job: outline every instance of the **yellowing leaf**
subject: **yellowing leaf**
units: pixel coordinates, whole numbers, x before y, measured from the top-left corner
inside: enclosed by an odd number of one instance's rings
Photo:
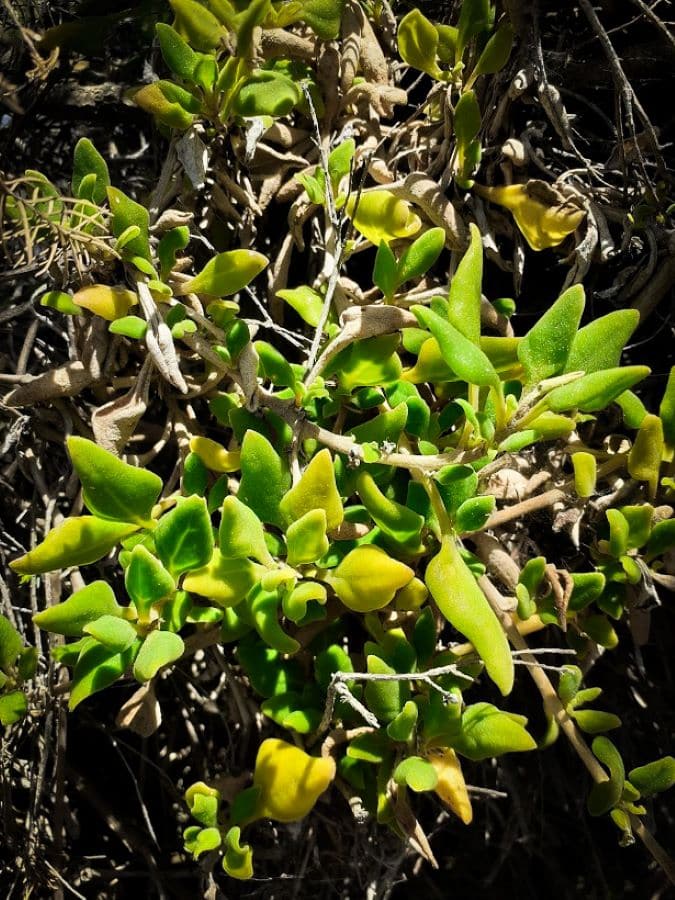
[[[502,187],[491,187],[475,186],[476,192],[493,202],[510,210],[519,229],[532,249],[538,251],[559,245],[569,234],[573,233],[586,216],[586,212],[570,202],[558,197],[552,189],[541,191],[542,196],[550,196],[550,203],[540,199],[539,190],[532,188],[533,182]],[[534,181],[535,186],[541,184]]]
[[[418,232],[421,226],[421,221],[408,202],[398,198],[391,192],[384,190],[377,190],[372,192],[362,194],[356,208],[356,196],[352,195],[348,200],[346,210],[355,228],[372,243],[377,247],[383,239],[387,243],[397,238],[410,238]]]
[[[332,757],[319,758],[311,756],[299,748],[279,739],[266,739],[260,746],[256,760],[253,783],[261,791],[256,818],[269,818],[284,822],[293,822],[304,818],[314,806],[318,798],[329,786],[335,776],[335,763]]]
[[[242,601],[252,586],[259,581],[264,569],[246,559],[226,559],[216,548],[210,561],[206,566],[188,573],[184,579],[183,586],[185,590],[209,598],[222,607],[232,607]]]
[[[362,545],[350,551],[334,571],[326,573],[324,578],[333,588],[338,597],[348,608],[358,612],[370,612],[387,606],[392,600],[397,591],[409,583],[414,575],[413,570],[397,560],[390,558],[384,550],[373,545]]]
[[[313,457],[297,484],[287,492],[280,502],[280,512],[289,521],[295,521],[311,510],[322,509],[326,512],[326,526],[329,531],[336,529],[343,521],[344,513],[341,499],[337,489],[331,456],[329,449],[323,449]]]
[[[438,776],[438,782],[434,791],[451,811],[455,813],[464,824],[469,825],[473,818],[473,810],[459,759],[453,749],[447,748],[441,751],[430,754],[428,758]]]
[[[221,473],[228,473],[239,470],[240,465],[240,451],[228,451],[219,443],[203,436],[193,436],[190,441],[190,450],[197,455],[209,470]]]
[[[97,315],[109,321],[113,321],[127,315],[131,307],[138,304],[138,298],[135,293],[124,288],[96,284],[81,289],[73,296],[73,302],[78,306],[84,308]]]
[[[214,297],[221,297],[235,294],[249,284],[268,264],[268,259],[262,254],[252,250],[240,249],[220,253],[207,263],[198,275],[183,285],[177,292],[178,294],[198,293]]]

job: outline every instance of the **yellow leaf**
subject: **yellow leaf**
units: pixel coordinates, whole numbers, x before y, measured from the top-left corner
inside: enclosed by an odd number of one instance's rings
[[[324,578],[332,587],[345,606],[357,612],[369,612],[383,608],[391,602],[397,591],[406,586],[414,576],[413,570],[403,563],[389,557],[385,551],[375,545],[361,545],[350,551],[334,571],[325,573]]]
[[[185,590],[207,597],[223,608],[233,607],[242,601],[248,592],[260,579],[266,569],[246,559],[226,559],[216,548],[210,561],[206,566],[187,573],[182,585]]]
[[[383,239],[387,244],[397,238],[410,238],[418,232],[421,226],[421,221],[407,201],[398,198],[391,192],[384,190],[378,190],[362,194],[356,207],[356,195],[351,195],[347,203],[346,211],[356,229],[377,247]]]
[[[438,781],[435,792],[451,811],[455,813],[464,824],[469,825],[473,818],[472,806],[459,760],[454,750],[447,748],[442,751],[431,753],[428,757],[438,776]]]
[[[257,813],[259,818],[270,818],[282,822],[293,822],[304,818],[314,806],[318,798],[329,786],[335,776],[335,760],[331,757],[322,758],[311,756],[299,748],[279,739],[266,739],[260,746],[256,760],[253,783],[261,791]]]
[[[342,502],[337,489],[330,451],[326,448],[314,456],[306,468],[297,484],[286,493],[279,505],[282,515],[290,522],[296,521],[308,512],[317,509],[323,509],[326,514],[326,527],[329,532],[335,529],[343,522],[344,514]]]
[[[476,192],[493,202],[510,210],[519,229],[532,249],[538,251],[559,245],[569,234],[573,233],[586,216],[586,212],[565,198],[549,185],[538,181],[531,181],[524,184],[517,184],[501,187],[488,187],[473,185]]]
[[[138,304],[138,298],[135,293],[124,288],[96,284],[80,289],[73,297],[74,303],[109,321],[113,321],[127,315],[131,307]]]
[[[227,473],[239,470],[240,466],[240,451],[228,451],[219,443],[203,436],[193,436],[190,441],[190,450],[197,455],[209,470],[221,473]]]

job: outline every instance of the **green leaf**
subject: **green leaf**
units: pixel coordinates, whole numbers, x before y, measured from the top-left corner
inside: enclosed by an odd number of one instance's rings
[[[50,531],[43,542],[23,556],[10,563],[10,569],[22,575],[36,575],[72,566],[81,566],[95,562],[105,556],[122,540],[138,530],[139,525],[123,522],[109,521],[93,516],[70,517]]]
[[[400,20],[397,36],[399,55],[410,66],[428,74],[433,78],[441,79],[443,74],[436,61],[439,36],[435,26],[417,9],[413,9]]]
[[[589,813],[593,816],[599,816],[608,812],[620,802],[624,787],[625,777],[625,772],[622,759],[617,749],[607,738],[599,737],[592,742],[592,750],[595,755],[611,772],[608,780],[594,784],[590,792],[587,803]]]
[[[88,176],[93,175],[95,179],[94,187],[87,198],[98,205],[102,204],[106,198],[106,191],[110,184],[108,167],[104,159],[88,138],[81,138],[76,144],[74,152],[72,182],[72,192],[74,197],[81,197],[80,191],[83,180]]]
[[[271,9],[271,0],[250,0],[238,14],[236,18],[236,26],[234,30],[236,35],[236,56],[244,58],[248,58],[252,55],[254,30],[257,26],[261,25]]]
[[[521,341],[518,347],[518,358],[523,366],[528,384],[535,384],[563,371],[571,349],[585,305],[584,291],[582,285],[575,285],[564,292]]]
[[[423,275],[435,264],[445,245],[445,229],[437,227],[427,230],[419,237],[404,251],[399,260],[396,270],[396,286],[398,287],[408,281]]]
[[[222,840],[220,829],[216,827],[201,828],[198,826],[191,826],[183,831],[184,846],[186,851],[192,854],[193,858],[196,860],[205,853],[218,849],[221,846]]]
[[[351,610],[363,613],[384,608],[392,601],[396,592],[410,581],[414,574],[413,570],[396,559],[390,558],[384,550],[371,544],[364,544],[355,548],[349,552],[335,569],[325,573],[323,578],[333,589],[341,601]]]
[[[388,498],[381,492],[371,475],[366,470],[358,475],[356,483],[357,490],[364,505],[377,525],[388,535],[396,541],[412,549],[418,549],[420,542],[421,530],[424,524],[424,518],[407,507]]]
[[[221,798],[219,791],[202,782],[197,782],[189,786],[185,793],[185,801],[190,811],[191,816],[204,827],[216,827],[218,820],[218,815]]]
[[[111,453],[99,447],[93,442],[81,437],[70,437],[67,442],[68,450],[75,469],[82,483],[83,499],[89,510],[100,518],[142,524],[147,524],[162,487],[162,480],[150,471],[124,463]]]
[[[263,341],[255,341],[254,346],[259,358],[259,374],[263,379],[267,379],[277,386],[293,388],[298,380],[290,364],[280,351],[267,342]]]
[[[581,451],[571,454],[572,465],[573,464],[575,488],[577,494],[580,498],[585,499],[591,496],[596,491],[597,473],[597,464],[596,457],[589,453],[584,451]]]
[[[0,725],[7,727],[21,720],[26,714],[28,707],[27,699],[23,691],[17,690],[4,695],[0,697]]]
[[[116,615],[104,615],[84,625],[82,631],[94,638],[110,650],[120,654],[132,646],[138,635],[133,625]]]
[[[454,519],[461,505],[475,496],[478,485],[478,477],[472,466],[452,464],[444,467],[438,471],[434,477],[441,497],[450,517]]]
[[[279,622],[279,608],[280,598],[277,590],[265,590],[262,585],[258,584],[251,589],[247,598],[247,603],[251,616],[252,621],[261,638],[269,646],[280,653],[290,655],[297,652],[300,648],[300,644],[283,631]]]
[[[536,749],[536,743],[524,726],[527,722],[522,717],[502,711],[490,704],[481,702],[466,707],[461,719],[461,732],[453,741],[453,748],[459,753],[474,761],[478,761],[511,752],[524,752]]]
[[[675,783],[675,758],[667,756],[640,767],[635,768],[629,772],[628,780],[640,793],[641,797],[647,798],[671,788]]]
[[[510,24],[505,21],[489,39],[476,64],[467,83],[468,88],[472,86],[478,77],[488,74],[494,74],[500,71],[507,63],[510,55],[513,43],[513,30]]]
[[[468,383],[480,386],[498,388],[500,383],[499,377],[487,356],[451,324],[429,309],[420,305],[414,305],[410,308],[422,326],[427,327],[438,343],[444,360],[453,372],[460,378]]]
[[[141,544],[137,544],[132,550],[130,561],[125,572],[125,584],[127,592],[135,604],[141,621],[147,621],[149,616],[152,605],[165,599],[176,590],[175,581],[159,560]]]
[[[249,591],[260,579],[262,573],[260,567],[246,559],[226,559],[216,548],[209,562],[205,566],[189,572],[184,579],[183,584],[184,589],[210,599],[214,603],[223,608],[235,606],[245,598]]]
[[[197,55],[173,27],[163,23],[158,23],[155,27],[163,59],[169,68],[180,78],[186,81],[191,81],[198,59]]]
[[[572,577],[574,585],[569,602],[569,609],[573,611],[578,611],[585,608],[600,597],[605,587],[606,581],[605,576],[599,572],[592,572],[588,573],[574,573]]]
[[[383,732],[376,732],[357,736],[350,742],[347,748],[347,757],[351,759],[363,761],[369,763],[378,764],[383,762],[389,751],[389,742]]]
[[[12,667],[23,647],[23,641],[20,634],[11,623],[4,615],[0,614],[0,670],[6,670]]]
[[[478,496],[466,500],[461,505],[457,511],[455,522],[455,527],[458,533],[463,534],[478,531],[484,528],[489,518],[495,509],[496,501],[493,496]]]
[[[575,336],[563,372],[582,371],[586,374],[619,366],[622,350],[638,325],[640,316],[636,309],[620,309],[612,312],[593,321],[579,330]]]
[[[127,196],[117,188],[107,187],[108,200],[112,214],[112,230],[115,237],[119,238],[130,226],[135,225],[140,229],[140,234],[124,248],[129,257],[140,257],[150,263],[152,259],[149,241],[149,214],[147,209]]]
[[[659,414],[662,420],[665,439],[667,444],[670,448],[675,447],[675,365],[670,371],[666,387],[659,409]]]
[[[345,0],[303,0],[299,17],[315,32],[320,39],[326,41],[333,40],[338,36]]]
[[[186,572],[198,569],[206,565],[210,560],[213,552],[214,542],[211,523],[204,498],[194,495],[187,498],[179,499],[175,508],[163,516],[158,522],[153,534],[156,549],[160,558],[171,574],[176,577]]]
[[[226,34],[226,30],[209,9],[194,0],[168,0],[176,16],[176,23],[180,32],[185,36],[194,49],[207,53],[215,48]]]
[[[433,791],[438,783],[438,776],[435,768],[429,761],[420,757],[408,757],[397,766],[393,773],[393,780],[400,785],[406,785],[416,792]]]
[[[326,374],[337,374],[341,390],[350,391],[358,387],[386,384],[399,379],[402,369],[401,362],[396,350],[400,342],[399,334],[385,334],[362,340],[355,341],[335,356],[328,365]]]
[[[457,148],[456,176],[459,186],[465,189],[472,187],[473,182],[469,181],[469,177],[477,166],[480,160],[481,148],[477,138],[482,122],[482,117],[476,96],[472,90],[467,90],[461,96],[456,106],[454,122]]]
[[[92,638],[90,644],[83,649],[74,669],[69,702],[69,710],[73,710],[86,698],[112,684],[120,678],[130,666],[138,647],[136,643],[121,653],[112,651]]]
[[[41,629],[70,637],[81,637],[84,632],[84,626],[104,616],[121,617],[124,609],[118,605],[111,587],[106,581],[95,581],[74,593],[65,601],[50,607],[34,615],[33,620]]]
[[[346,207],[346,211],[356,229],[377,248],[383,239],[387,244],[397,238],[410,238],[418,232],[421,226],[421,219],[414,213],[411,205],[391,192],[383,189],[361,194],[358,200],[355,194],[350,195]]]
[[[390,298],[394,295],[397,285],[397,266],[396,259],[393,252],[386,241],[382,239],[379,244],[378,250],[376,254],[373,272],[373,282],[382,292],[386,298]]]
[[[595,412],[605,408],[626,390],[649,375],[651,370],[645,366],[628,366],[620,368],[614,368],[589,374],[570,383],[554,389],[546,397],[547,404],[552,411],[561,412],[576,408],[583,412]]]
[[[208,485],[209,477],[207,468],[198,454],[191,451],[185,458],[183,468],[182,487],[183,495],[188,496],[195,494],[201,496],[205,495]],[[213,511],[209,504],[209,512]]]
[[[480,232],[476,225],[471,222],[470,229],[471,238],[469,246],[459,263],[456,271],[450,282],[448,301],[448,315],[450,323],[466,338],[477,345],[480,339],[481,319],[481,293],[483,270],[483,250]]]
[[[675,547],[675,519],[670,519],[657,523],[652,530],[649,539],[645,548],[645,554],[650,557],[660,556],[665,552]]]
[[[425,582],[443,616],[472,643],[484,662],[487,673],[505,696],[512,691],[514,676],[514,667],[507,638],[496,615],[461,555],[453,536],[445,536],[439,553],[430,561],[426,571]]]
[[[132,339],[139,340],[144,339],[148,328],[148,323],[143,319],[137,316],[132,315],[130,316],[124,316],[111,322],[108,329],[110,333],[125,336]]]
[[[283,527],[285,517],[280,510],[280,502],[290,486],[291,478],[287,466],[266,438],[252,430],[248,430],[244,436],[241,449],[241,478],[239,490],[237,495],[241,502],[250,507],[263,523]]]
[[[287,545],[287,564],[292,566],[314,563],[328,552],[329,544],[326,534],[327,522],[326,513],[323,508],[310,510],[299,517],[288,527],[286,535]]]
[[[457,31],[456,56],[456,63],[461,60],[464,50],[471,39],[491,29],[492,23],[492,16],[489,0],[463,0],[461,8]]]
[[[400,712],[395,719],[390,722],[386,730],[390,739],[397,742],[408,742],[412,737],[418,718],[418,708],[414,701],[408,700],[405,704]],[[408,780],[408,786],[413,786]],[[396,772],[393,777],[396,781]],[[404,781],[407,780],[404,775]]]
[[[324,448],[311,459],[298,482],[281,499],[279,509],[287,522],[293,522],[312,510],[321,509],[326,513],[326,528],[330,531],[336,530],[344,519],[343,505],[337,488],[331,455],[328,449]]]
[[[404,678],[399,680],[367,681],[365,685],[364,696],[367,706],[380,722],[387,723],[391,722],[399,715],[410,696],[410,685]],[[384,662],[380,657],[373,655],[367,655],[367,672],[372,674],[389,675],[396,674],[395,670]]]
[[[267,547],[263,526],[256,514],[237,497],[231,496],[225,498],[222,505],[221,520],[219,531],[219,547],[222,557],[237,559],[251,557],[264,565],[273,565],[274,561]]]
[[[320,320],[324,303],[323,297],[318,293],[308,286],[304,285],[291,289],[284,289],[277,292],[277,295],[287,302],[298,314],[305,322],[314,328],[318,327]]]
[[[170,81],[158,80],[143,87],[133,93],[133,101],[142,109],[155,117],[158,123],[180,130],[186,130],[193,124],[196,114],[201,111],[201,104],[192,94]]]
[[[589,734],[596,734],[615,729],[621,726],[621,719],[616,715],[606,712],[594,710],[573,710],[570,714],[582,731]]]
[[[623,415],[624,424],[629,428],[634,429],[638,429],[647,413],[647,411],[642,401],[636,394],[628,389],[618,396],[615,401],[621,408]]]
[[[214,297],[222,297],[237,293],[250,283],[268,264],[268,258],[253,250],[238,249],[221,253],[210,260],[198,275],[183,285],[176,293],[183,294],[196,293]]]
[[[231,877],[241,880],[249,880],[253,875],[253,867],[252,862],[253,852],[249,844],[241,844],[241,830],[238,825],[229,829],[225,836],[225,851],[222,863],[224,871]]]
[[[354,139],[350,138],[338,144],[331,152],[328,157],[327,166],[332,188],[335,196],[337,195],[341,180],[349,174],[351,170],[351,166],[355,151],[355,143]]]
[[[75,304],[70,294],[60,291],[48,291],[40,298],[40,305],[49,308],[53,308],[63,314],[70,315],[79,315],[83,313],[83,308]]]
[[[133,673],[136,680],[142,683],[151,680],[161,668],[175,661],[181,657],[184,651],[184,644],[182,639],[176,634],[166,631],[152,631],[144,640],[134,662]]]
[[[644,481],[648,483],[650,497],[654,498],[657,488],[661,463],[664,455],[665,447],[663,425],[660,417],[648,413],[643,419],[632,447],[628,455],[627,468],[631,477],[638,481]]]
[[[271,70],[261,69],[254,72],[243,82],[232,102],[232,111],[238,115],[245,117],[259,117],[266,116],[279,117],[288,115],[302,99],[302,92],[298,85],[281,73]]]
[[[190,235],[188,226],[178,226],[164,233],[159,242],[157,249],[157,256],[160,262],[160,275],[164,281],[170,274],[175,264],[177,252],[186,248],[189,242]]]

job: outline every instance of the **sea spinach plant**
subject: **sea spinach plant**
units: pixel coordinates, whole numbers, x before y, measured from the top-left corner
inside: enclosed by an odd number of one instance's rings
[[[279,288],[274,295],[312,337],[307,358],[292,358],[256,334],[242,310],[246,290],[268,265],[268,255],[241,247],[214,252],[196,272],[193,218],[143,205],[111,185],[106,161],[86,138],[76,144],[71,198],[66,201],[42,175],[27,173],[21,190],[4,199],[4,214],[36,235],[67,226],[77,238],[78,279],[69,274],[70,291],[47,290],[41,303],[69,316],[108,321],[108,332],[149,360],[176,394],[204,397],[209,416],[180,419],[180,484],[121,457],[137,421],[104,442],[72,435],[66,444],[87,512],[66,518],[10,567],[25,580],[114,558],[123,578],[101,577],[101,569],[85,569],[88,583],[34,616],[35,625],[64,639],[51,653],[70,672],[69,709],[116,683],[140,685],[141,693],[206,647],[221,646],[246,680],[267,724],[248,785],[231,798],[201,780],[186,789],[185,850],[244,880],[253,875],[252,824],[261,819],[298,822],[333,786],[436,863],[416,813],[415,794],[432,792],[466,826],[474,814],[461,762],[542,751],[564,733],[594,780],[587,803],[591,815],[611,815],[625,844],[646,835],[644,799],[675,784],[675,759],[632,760],[629,772],[607,732],[620,728],[620,716],[594,707],[602,691],[584,683],[583,664],[594,653],[612,650],[620,640],[613,625],[658,600],[656,586],[673,587],[666,560],[675,546],[672,467],[675,444],[675,375],[671,375],[658,410],[649,413],[636,392],[651,370],[622,363],[622,352],[638,324],[638,312],[622,308],[581,325],[587,301],[581,284],[567,288],[523,335],[509,324],[516,303],[484,298],[482,231],[472,222],[461,242],[425,196],[387,182],[364,188],[356,183],[359,140],[323,141],[317,122],[325,110],[312,64],[293,57],[299,21],[324,42],[338,36],[344,5],[312,0],[242,3],[170,0],[175,22],[157,24],[158,45],[173,78],[154,81],[132,94],[174,141],[201,129],[209,142],[242,128],[254,142],[279,117],[298,114],[317,126],[318,160],[287,181],[299,202],[325,218],[325,265],[315,282]],[[398,23],[401,59],[447,89],[433,95],[454,108],[429,107],[429,115],[451,113],[455,141],[447,171],[454,186],[508,207],[532,250],[556,247],[579,226],[584,210],[559,208],[526,186],[482,187],[474,181],[481,159],[478,81],[507,64],[512,28],[488,3],[464,0],[457,26],[435,25],[416,9]],[[548,540],[538,556],[502,543],[504,525],[557,505],[572,514],[571,540],[589,548],[578,570],[562,569]],[[26,713],[25,687],[36,661],[8,621],[0,618],[0,721],[7,727]],[[538,735],[509,699],[519,674],[530,673],[541,695],[547,727]],[[338,273],[363,250],[372,253],[372,281],[350,297]],[[511,503],[504,478],[519,467],[537,474],[547,489]],[[609,412],[622,421],[623,441],[605,441],[594,426]],[[438,286],[439,259],[451,248],[455,264],[447,285]],[[563,656],[552,685],[536,650]],[[546,632],[548,646],[532,649],[525,639]],[[283,48],[262,62],[265,45]]]

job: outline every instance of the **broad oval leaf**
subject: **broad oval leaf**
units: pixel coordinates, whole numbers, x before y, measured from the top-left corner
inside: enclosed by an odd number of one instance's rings
[[[232,103],[232,110],[238,115],[245,117],[254,117],[269,116],[278,117],[288,115],[292,110],[302,99],[302,91],[292,80],[279,72],[267,70],[257,70],[244,80]]]
[[[246,559],[226,559],[216,548],[208,564],[187,574],[183,582],[184,589],[209,599],[221,607],[227,608],[239,604],[246,596],[250,590],[260,579],[265,570]]]
[[[184,642],[177,634],[167,631],[155,631],[151,632],[144,640],[134,662],[133,673],[137,681],[142,682],[148,681],[154,677],[161,668],[175,661],[181,657],[184,651]]]
[[[160,494],[162,482],[158,476],[148,470],[125,463],[112,454],[87,439],[75,436],[68,439],[67,446],[74,467],[82,484],[83,500],[90,511],[100,518],[130,523],[147,524],[151,519],[152,510]]]
[[[640,793],[641,797],[647,798],[664,791],[675,785],[675,758],[667,756],[640,767],[635,768],[629,772],[628,780]]]
[[[131,226],[137,226],[141,233],[125,246],[125,256],[139,257],[150,263],[152,258],[149,241],[149,212],[145,207],[134,201],[117,188],[107,187],[108,200],[112,214],[112,232],[117,239]]]
[[[651,373],[647,366],[629,366],[621,368],[614,368],[589,374],[551,391],[546,397],[547,404],[553,412],[562,412],[576,408],[583,412],[595,412],[605,408],[620,395]]]
[[[152,605],[165,599],[176,590],[176,583],[171,575],[159,560],[141,544],[137,544],[131,552],[130,560],[125,572],[125,586],[128,593],[135,604],[141,621],[145,620],[149,615]]]
[[[19,633],[6,616],[0,614],[0,670],[6,670],[12,666],[23,647],[23,641]]]
[[[79,307],[85,309],[109,321],[113,321],[127,316],[130,308],[138,304],[138,296],[128,289],[99,284],[95,284],[80,289],[73,297],[73,303]]]
[[[204,267],[198,275],[183,285],[177,293],[181,294],[194,293],[203,294],[213,297],[222,297],[237,293],[250,283],[268,264],[268,258],[262,254],[252,250],[239,249],[221,253],[210,260]]]
[[[283,527],[285,518],[280,509],[280,501],[290,487],[291,478],[286,464],[265,437],[249,428],[245,434],[242,442],[240,463],[241,473],[240,487],[237,495],[241,502],[250,507],[263,523]]]
[[[237,559],[250,557],[265,565],[272,565],[274,561],[267,547],[263,526],[256,514],[237,497],[229,495],[223,502],[221,512],[221,522],[219,530],[219,549],[222,557]]]
[[[74,668],[69,701],[69,710],[73,710],[84,700],[91,695],[108,687],[120,678],[131,665],[140,642],[136,642],[131,646],[121,653],[113,651],[91,638],[89,643],[82,651]]]
[[[299,821],[307,815],[323,792],[329,787],[335,776],[335,760],[331,757],[312,757],[299,748],[279,739],[267,738],[260,746],[256,759],[253,782],[260,792],[256,818],[264,817],[283,822]]]
[[[346,211],[357,231],[378,248],[382,240],[388,243],[397,238],[408,238],[414,236],[421,228],[421,221],[408,202],[399,198],[389,190],[378,190],[361,194],[356,207],[357,197],[352,194],[347,202]]]
[[[124,609],[118,605],[111,587],[106,581],[95,581],[76,592],[65,601],[50,607],[34,615],[33,622],[44,630],[70,637],[81,637],[87,624],[104,616],[120,618]]]
[[[310,564],[321,558],[329,550],[329,543],[326,533],[327,524],[326,513],[323,508],[310,510],[291,523],[287,530],[286,536],[287,544],[287,563],[291,566]]]
[[[286,493],[280,502],[280,511],[288,523],[295,521],[312,510],[321,509],[326,513],[326,526],[329,531],[335,530],[342,522],[344,518],[343,506],[337,488],[332,458],[329,450],[325,447],[311,459],[298,482]]]
[[[12,570],[22,575],[36,575],[72,566],[86,565],[97,561],[106,555],[125,538],[138,530],[140,526],[126,522],[110,521],[94,516],[69,517],[50,531],[43,542],[23,556],[9,563]]]
[[[576,335],[585,304],[584,288],[580,285],[575,285],[564,292],[538,321],[521,341],[517,349],[518,358],[523,366],[527,381],[531,385],[563,371]]]
[[[158,23],[155,28],[162,55],[169,68],[184,81],[190,81],[198,61],[198,56],[173,27],[164,23]]]
[[[413,570],[399,561],[390,557],[384,550],[373,545],[363,545],[355,548],[346,555],[336,569],[325,573],[324,579],[333,589],[345,606],[354,611],[364,613],[384,608],[392,601],[397,591],[410,582],[414,575]]]
[[[453,747],[459,753],[474,761],[478,761],[512,752],[525,752],[537,749],[536,743],[523,725],[527,722],[523,718],[503,711],[488,703],[480,702],[467,707],[462,716],[460,733],[453,741]]]
[[[385,723],[393,722],[399,715],[410,697],[410,685],[404,677],[400,679],[367,681],[364,690],[364,697],[368,707],[380,722]],[[397,675],[396,670],[383,661],[378,655],[367,655],[367,672],[376,675]]]
[[[82,137],[77,143],[74,150],[72,182],[71,183],[73,195],[79,198],[82,181],[88,176],[95,175],[95,180],[94,186],[88,198],[97,204],[102,204],[106,199],[106,190],[110,184],[108,167],[104,159],[89,139]]]
[[[180,32],[185,35],[192,47],[197,50],[207,53],[215,48],[226,34],[226,30],[213,13],[203,5],[193,0],[168,0],[176,16],[176,24]]]
[[[187,498],[179,499],[175,508],[163,516],[158,522],[153,534],[156,549],[160,558],[171,574],[176,577],[186,572],[201,568],[209,562],[213,553],[214,541],[210,518],[204,498],[193,495]]]
[[[416,7],[403,17],[399,23],[397,35],[398,48],[402,59],[410,66],[424,72],[435,78],[441,78],[443,74],[436,61],[439,36],[435,27]]]
[[[83,628],[83,632],[89,635],[112,651],[119,653],[126,651],[138,637],[137,632],[131,623],[116,615],[104,615],[86,624]]]
[[[438,774],[431,762],[423,758],[414,756],[404,759],[396,768],[393,773],[393,780],[400,785],[406,785],[416,792],[421,792],[435,790],[438,784]]]

